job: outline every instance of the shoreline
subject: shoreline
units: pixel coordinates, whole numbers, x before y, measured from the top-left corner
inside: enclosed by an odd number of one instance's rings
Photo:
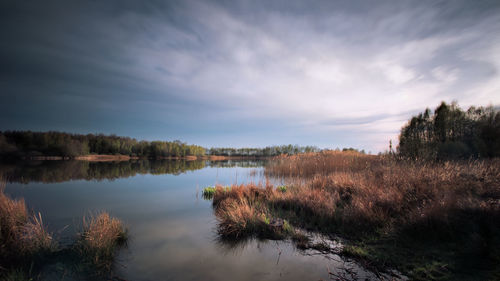
[[[42,156],[20,157],[21,160],[46,161],[52,161],[73,160],[93,162],[107,162],[126,161],[143,159],[154,160],[185,160],[189,161],[202,160],[221,161],[226,160],[257,160],[273,158],[270,156],[221,156],[216,155],[202,156],[188,156],[180,157],[176,156],[162,157],[150,158],[133,156],[125,155],[109,155],[101,154],[99,155],[85,155],[73,157],[63,156]]]

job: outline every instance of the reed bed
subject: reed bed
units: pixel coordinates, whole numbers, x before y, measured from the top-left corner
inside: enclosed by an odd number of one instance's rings
[[[461,269],[459,256],[471,258],[487,265],[488,270],[496,272],[500,265],[500,159],[432,163],[398,160],[391,157],[370,156],[352,152],[320,152],[278,157],[264,169],[267,176],[286,178],[294,184],[279,189],[269,185],[265,186],[247,185],[233,186],[230,191],[217,188],[213,197],[213,204],[219,223],[219,234],[224,235],[234,235],[238,237],[262,232],[264,218],[284,218],[293,225],[330,235],[340,235],[356,242],[348,249],[358,249],[351,256],[358,258],[363,254],[372,263],[394,266],[416,279],[433,279],[432,269],[425,268],[427,262],[442,264],[445,272],[435,275],[452,276],[453,270]],[[402,244],[413,250],[405,258],[399,255]],[[430,255],[431,248],[439,252]],[[447,251],[453,252],[454,256],[448,255]]]
[[[293,177],[308,178],[317,175],[326,175],[334,172],[349,171],[363,171],[368,167],[383,162],[383,158],[377,156],[364,154],[354,151],[348,151],[344,152],[340,151],[324,151],[320,152],[316,152],[293,155],[288,156],[286,155],[279,156],[274,158],[270,165],[267,166],[265,170],[265,174],[277,177]]]

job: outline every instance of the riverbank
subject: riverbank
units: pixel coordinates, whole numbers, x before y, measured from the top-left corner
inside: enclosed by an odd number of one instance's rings
[[[391,157],[368,156],[357,153],[323,152],[275,158],[265,169],[265,174],[270,177],[277,177],[287,182],[286,186],[275,187],[269,184],[265,186],[243,185],[227,188],[217,187],[213,193],[213,207],[218,220],[217,229],[222,238],[239,239],[246,237],[269,237],[275,239],[289,238],[299,240],[290,230],[273,232],[273,222],[285,222],[292,228],[299,228],[333,237],[342,237],[346,242],[341,253],[379,271],[394,268],[414,280],[487,280],[500,278],[500,163],[499,159],[476,161],[444,162],[440,163],[397,161]]]

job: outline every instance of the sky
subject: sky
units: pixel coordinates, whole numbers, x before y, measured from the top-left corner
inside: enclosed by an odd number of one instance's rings
[[[146,1],[0,0],[0,130],[65,131],[75,133],[101,133],[128,136],[143,140],[179,140],[204,146],[258,147],[281,144],[315,145],[324,148],[356,147],[374,153],[388,149],[389,139],[396,143],[399,131],[409,118],[429,107],[434,110],[441,101],[457,101],[461,107],[500,105],[500,1],[436,1],[329,1],[188,1]]]

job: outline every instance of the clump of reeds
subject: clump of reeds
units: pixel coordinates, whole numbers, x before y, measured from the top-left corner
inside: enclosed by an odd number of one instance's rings
[[[293,227],[285,220],[273,215],[268,206],[261,201],[265,197],[273,196],[271,195],[277,191],[270,186],[264,187],[251,184],[247,185],[233,186],[224,188],[219,186],[215,188],[213,199],[213,203],[218,223],[218,233],[225,238],[238,238],[254,236],[260,238],[283,238],[293,233]]]
[[[126,244],[127,238],[127,231],[123,224],[119,219],[111,217],[108,213],[102,212],[95,215],[85,216],[83,219],[83,231],[80,233],[78,242],[76,244],[76,249],[83,259],[100,269],[109,270],[111,266],[118,248]]]
[[[40,213],[31,215],[29,214],[24,199],[17,200],[9,198],[4,192],[4,183],[0,183],[0,259],[8,262],[12,262],[23,259],[28,259],[32,257],[52,250],[55,246],[51,236],[45,227]]]

